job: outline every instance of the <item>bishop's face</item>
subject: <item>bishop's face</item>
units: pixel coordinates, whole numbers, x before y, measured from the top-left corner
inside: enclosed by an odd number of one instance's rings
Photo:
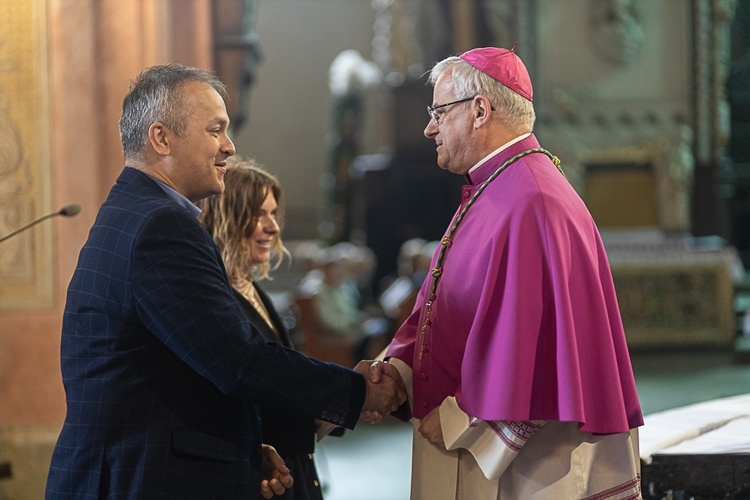
[[[423,133],[426,137],[434,140],[436,144],[437,162],[440,168],[463,176],[474,165],[473,154],[475,148],[472,142],[473,122],[472,108],[473,104],[471,100],[441,107],[442,104],[450,103],[461,99],[455,95],[451,75],[447,70],[437,79],[433,93],[433,104],[437,121],[431,118]]]

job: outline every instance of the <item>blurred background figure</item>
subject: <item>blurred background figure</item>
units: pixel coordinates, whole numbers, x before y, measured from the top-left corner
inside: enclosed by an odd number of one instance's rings
[[[396,325],[401,325],[412,312],[417,294],[430,269],[431,259],[439,243],[435,241],[427,241],[421,238],[413,238],[406,241],[401,245],[398,257],[398,275],[383,280],[383,290],[379,297],[379,303],[385,315]]]
[[[336,253],[338,247],[343,250],[342,257],[348,267],[348,282],[353,289],[352,293],[357,295],[358,306],[361,310],[365,311],[374,316],[383,316],[376,302],[375,295],[373,291],[373,278],[377,263],[376,256],[372,249],[366,246],[353,244],[348,242],[345,242],[332,246],[332,252]]]
[[[276,269],[289,254],[280,237],[283,218],[282,191],[278,180],[251,159],[238,158],[231,162],[224,177],[225,189],[223,194],[210,197],[199,202],[201,222],[212,235],[220,250],[235,295],[249,321],[258,328],[267,342],[279,342],[288,347],[295,347],[270,297],[258,286],[257,281],[269,278],[269,271]],[[294,499],[323,499],[313,455],[316,432],[321,425],[329,432],[328,424],[319,423],[309,418],[297,416],[265,403],[262,407],[263,440],[275,447],[289,468],[294,479],[294,486],[279,498]]]
[[[301,297],[311,297],[319,287],[322,280],[322,272],[320,268],[320,263],[327,250],[327,245],[321,243],[313,240],[305,240],[296,245],[293,249],[293,258],[296,266],[300,267],[301,277],[296,285],[296,294]]]
[[[340,52],[331,63],[329,70],[329,88],[332,98],[331,128],[326,141],[329,158],[328,170],[322,175],[321,182],[324,192],[324,219],[319,228],[320,235],[330,242],[348,241],[352,236],[352,213],[354,189],[352,185],[351,166],[354,160],[361,152],[361,136],[364,125],[365,114],[364,93],[365,89],[376,86],[381,80],[381,69],[374,63],[365,59],[357,50],[347,49]]]
[[[389,342],[393,325],[383,314],[373,296],[371,282],[375,266],[375,257],[371,249],[348,242],[342,242],[318,252],[315,266],[307,272],[298,285],[295,301],[299,309],[299,327],[305,342],[305,351],[312,357],[351,366],[361,359],[373,359]]]

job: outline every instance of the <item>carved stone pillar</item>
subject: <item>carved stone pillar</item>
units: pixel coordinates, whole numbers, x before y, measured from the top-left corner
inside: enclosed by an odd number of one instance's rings
[[[693,4],[695,65],[694,70],[695,92],[695,107],[694,126],[696,131],[695,154],[696,158],[695,187],[693,194],[693,227],[695,235],[722,234],[727,231],[725,217],[722,213],[718,201],[718,174],[724,160],[730,125],[729,114],[729,106],[725,91],[729,61],[730,26],[737,3],[737,0],[695,0]]]
[[[214,58],[216,70],[221,80],[226,84],[229,97],[227,104],[228,111],[232,124],[232,128],[235,133],[241,128],[248,118],[249,102],[249,88],[255,80],[256,69],[261,60],[261,55],[256,28],[257,6],[258,0],[212,0],[212,7],[214,23]]]

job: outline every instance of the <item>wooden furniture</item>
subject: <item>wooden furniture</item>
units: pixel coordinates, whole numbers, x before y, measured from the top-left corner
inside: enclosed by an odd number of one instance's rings
[[[319,333],[319,323],[313,297],[307,297],[297,296],[294,300],[299,312],[298,323],[297,328],[303,343],[299,347],[302,352],[308,356],[319,360],[333,362],[348,367],[354,367],[359,360],[355,360],[350,346],[342,345],[329,346],[321,344]]]
[[[12,471],[10,462],[0,462],[0,479],[4,479],[12,477]]]

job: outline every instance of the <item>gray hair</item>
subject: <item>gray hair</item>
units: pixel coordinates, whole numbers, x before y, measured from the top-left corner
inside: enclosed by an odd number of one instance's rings
[[[452,71],[452,84],[456,99],[470,98],[478,94],[486,96],[494,110],[500,111],[500,118],[506,126],[520,134],[533,130],[535,119],[535,112],[532,102],[519,94],[513,91],[498,81],[469,64],[459,57],[451,56],[435,64],[429,74],[428,82],[434,86],[441,74],[447,71]]]
[[[183,86],[192,82],[200,82],[210,85],[226,100],[227,96],[224,84],[215,76],[206,70],[175,64],[169,64],[160,66],[152,66],[141,72],[131,85],[128,93],[124,99],[122,113],[119,124],[123,153],[126,161],[143,161],[148,130],[152,123],[160,122],[172,130],[181,138],[185,133],[190,109],[184,104]]]

